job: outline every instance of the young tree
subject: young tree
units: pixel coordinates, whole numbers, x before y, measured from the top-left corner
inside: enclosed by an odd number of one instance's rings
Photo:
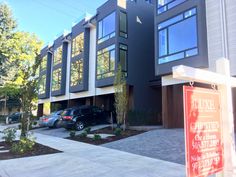
[[[127,86],[126,81],[125,74],[122,70],[121,66],[119,64],[116,74],[114,83],[115,93],[115,106],[117,117],[117,123],[119,128],[123,123],[123,130],[127,129],[126,128],[126,117],[128,105],[128,101]]]
[[[31,33],[21,32],[16,32],[15,35],[14,40],[15,38],[15,44],[20,47],[17,48],[20,50],[16,50],[17,56],[17,57],[12,60],[17,68],[17,72],[15,72],[14,76],[15,76],[13,80],[11,82],[19,87],[21,91],[21,99],[23,114],[24,112],[22,119],[22,129],[21,136],[25,137],[29,129],[30,121],[32,118],[32,111],[34,106],[34,102],[37,98],[38,73],[38,69],[40,65],[40,57],[39,57],[41,46],[42,48],[42,42],[34,35],[29,34]]]

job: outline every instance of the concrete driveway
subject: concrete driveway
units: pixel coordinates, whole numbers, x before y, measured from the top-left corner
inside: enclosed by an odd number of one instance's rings
[[[86,144],[51,136],[35,133],[37,138],[37,142],[54,148],[64,152],[55,154],[39,156],[27,158],[22,158],[11,160],[4,160],[0,161],[0,176],[3,177],[122,177],[185,177],[185,167],[182,165],[156,159],[146,157],[103,147]]]

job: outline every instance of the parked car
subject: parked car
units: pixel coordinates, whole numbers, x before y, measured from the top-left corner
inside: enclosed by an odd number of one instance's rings
[[[20,122],[22,114],[21,112],[17,112],[13,113],[8,116],[7,116],[6,120],[6,124],[16,123]]]
[[[69,129],[74,129],[79,131],[80,130],[84,129],[85,126],[92,125],[104,122],[106,120],[105,113],[103,110],[95,106],[89,106],[85,105],[87,106],[73,107],[75,108],[69,108],[65,110],[64,111],[61,116],[62,116],[63,124],[64,128]]]
[[[39,125],[42,127],[57,128],[59,128],[61,125],[61,115],[63,111],[64,110],[60,110],[52,113],[48,116],[44,116],[39,119]]]

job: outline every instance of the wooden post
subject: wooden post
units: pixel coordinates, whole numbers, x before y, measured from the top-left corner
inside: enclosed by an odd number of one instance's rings
[[[233,112],[232,101],[232,91],[230,79],[230,69],[229,60],[223,58],[216,61],[216,71],[226,77],[226,84],[218,85],[218,88],[221,93],[221,111],[223,132],[224,150],[224,169],[223,173],[217,174],[217,177],[232,177],[236,176],[235,169],[236,165],[235,152],[235,145],[234,124]]]

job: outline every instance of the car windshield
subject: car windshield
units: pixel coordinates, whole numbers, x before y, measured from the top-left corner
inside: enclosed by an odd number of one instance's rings
[[[71,109],[69,110],[62,111],[64,112],[60,115],[65,116],[69,116],[73,115],[73,110]]]

